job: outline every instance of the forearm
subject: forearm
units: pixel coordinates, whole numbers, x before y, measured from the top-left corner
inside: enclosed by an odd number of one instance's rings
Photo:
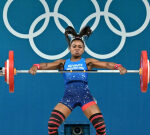
[[[56,63],[40,63],[39,66],[38,70],[53,70],[58,69],[58,64]]]
[[[45,63],[35,64],[30,68],[29,73],[32,73],[30,74],[35,75],[37,70],[51,70],[62,69],[63,67],[64,60],[58,60],[56,61],[55,61],[51,63]]]
[[[102,62],[96,61],[98,62],[94,62],[92,67],[95,68],[99,68],[108,69],[115,70],[116,69],[115,65],[118,63],[110,62]]]
[[[41,70],[54,70],[58,69],[62,70],[64,65],[64,60],[61,59],[50,63],[41,63],[37,65],[38,69]]]
[[[95,67],[98,68],[102,68],[114,70],[118,69],[119,70],[121,75],[125,74],[126,73],[127,73],[126,67],[125,69],[121,64],[119,64],[112,62],[98,62],[99,63],[95,64]]]
[[[123,65],[112,62],[107,62],[106,67],[108,69],[114,70],[119,68],[119,67]]]

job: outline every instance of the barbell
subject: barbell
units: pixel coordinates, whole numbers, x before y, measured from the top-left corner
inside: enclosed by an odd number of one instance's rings
[[[9,92],[12,93],[14,92],[14,75],[17,75],[19,73],[29,73],[29,70],[16,70],[16,68],[14,68],[14,53],[13,51],[9,51],[9,58],[5,63],[5,67],[0,68],[0,75],[5,77],[5,80],[6,82],[9,86]],[[139,70],[127,70],[127,73],[138,73],[140,76],[140,82],[141,92],[147,92],[148,84],[150,80],[150,66],[148,58],[147,51],[141,51],[140,62],[140,66]],[[72,70],[53,70],[37,70],[37,73],[68,73],[77,72],[96,73],[120,73],[120,71],[118,70]]]

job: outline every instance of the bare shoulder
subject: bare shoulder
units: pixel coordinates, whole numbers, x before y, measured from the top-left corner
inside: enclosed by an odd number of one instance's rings
[[[61,63],[65,63],[66,60],[64,59],[60,59],[53,62]]]
[[[86,58],[86,62],[87,64],[92,63],[98,61],[97,59],[91,58]]]

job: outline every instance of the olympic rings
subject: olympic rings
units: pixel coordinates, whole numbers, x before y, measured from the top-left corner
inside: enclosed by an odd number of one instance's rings
[[[144,22],[142,26],[136,30],[131,32],[127,32],[123,23],[117,16],[112,13],[109,12],[109,9],[112,2],[112,0],[107,0],[106,4],[104,8],[104,11],[100,11],[100,8],[98,3],[97,0],[91,0],[91,1],[94,6],[96,11],[90,15],[86,18],[85,19],[81,25],[80,30],[88,23],[91,19],[96,18],[93,25],[91,27],[92,31],[93,31],[97,28],[100,21],[100,17],[103,16],[107,25],[112,32],[122,37],[120,42],[117,48],[113,51],[107,54],[98,54],[92,51],[86,46],[85,51],[90,55],[96,58],[101,59],[105,59],[110,58],[116,55],[121,51],[125,44],[126,38],[129,37],[135,36],[143,32],[148,25],[150,21],[150,6],[148,2],[148,0],[142,0],[144,5],[145,5],[146,11],[146,17]],[[45,54],[38,49],[35,44],[33,38],[38,36],[44,32],[48,25],[51,17],[54,17],[54,20],[57,27],[63,34],[65,30],[59,21],[59,18],[63,20],[69,25],[73,27],[74,27],[71,21],[65,16],[59,13],[58,12],[60,6],[63,1],[64,0],[57,0],[54,8],[54,12],[50,12],[48,5],[45,0],[39,0],[40,2],[43,6],[45,10],[45,13],[36,18],[31,25],[28,34],[23,34],[16,31],[12,28],[8,21],[8,17],[7,16],[8,12],[8,8],[9,8],[13,1],[14,0],[8,0],[5,5],[4,8],[3,13],[3,17],[4,23],[6,27],[9,31],[11,33],[17,37],[27,39],[29,39],[30,44],[32,49],[41,57],[45,59],[53,60],[61,58],[67,55],[69,52],[68,47],[66,50],[59,54],[55,55],[49,55]],[[113,19],[119,24],[121,31],[117,30],[111,23],[109,19],[109,17]],[[42,26],[35,33],[34,30],[35,26],[43,19],[45,19],[45,20]]]

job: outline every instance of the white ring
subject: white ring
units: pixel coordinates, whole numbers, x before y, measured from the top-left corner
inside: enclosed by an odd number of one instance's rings
[[[27,39],[29,38],[29,34],[24,34],[20,33],[13,29],[9,23],[7,15],[8,13],[8,9],[9,7],[13,1],[14,0],[8,0],[5,5],[4,8],[3,13],[3,17],[4,23],[6,27],[10,32],[11,33],[17,37]],[[45,20],[42,26],[39,30],[34,33],[33,32],[33,37],[35,37],[39,35],[45,30],[49,23],[49,17],[47,16],[46,15]],[[48,5],[45,0],[40,0],[40,1],[44,8],[46,13],[50,12],[49,11],[49,9]]]
[[[100,21],[100,15],[101,17],[100,12],[101,14],[100,8],[96,0],[91,0],[95,8],[96,12],[94,13],[93,13],[86,18],[81,25],[80,30],[87,25],[87,23],[95,17],[96,17],[94,24],[91,26],[91,30],[94,31],[97,27]]]
[[[65,28],[63,28],[59,21],[58,16],[59,18],[58,14],[59,16],[58,9],[60,5],[63,0],[57,0],[56,5],[55,3],[54,11],[53,15],[55,23],[59,30],[64,34],[65,32]],[[68,26],[72,26],[74,28],[73,24],[71,22],[68,18],[64,16],[64,18],[66,18],[69,24]],[[62,14],[61,13],[61,15],[62,15]]]
[[[57,26],[62,33],[66,32],[65,31],[65,30],[60,23],[57,15],[58,13],[59,15],[58,11],[59,7],[63,0],[57,0],[56,4],[54,8],[54,12],[55,16],[54,14],[54,20]],[[100,14],[100,8],[96,0],[91,0],[95,8],[97,15],[96,17],[95,15],[96,18],[94,23],[92,27],[91,28],[92,31],[94,31],[98,25],[99,21],[100,21],[100,17],[99,12]],[[92,20],[90,19],[94,17],[91,17],[94,15],[92,14],[88,16],[83,22],[80,28],[80,31],[85,25],[86,23],[87,25],[87,21]],[[72,22],[70,26],[72,26],[74,29]]]
[[[142,26],[138,29],[132,32],[129,32],[123,33],[116,29],[111,23],[107,15],[105,18],[105,20],[107,24],[110,29],[111,30],[116,34],[120,36],[123,36],[125,34],[126,37],[130,37],[140,34],[143,30],[144,32],[144,29],[148,26],[150,19],[150,8],[149,4],[147,0],[142,0],[146,8],[147,14],[146,18]],[[109,11],[110,4],[111,4],[113,0],[108,0],[106,3],[104,10],[104,12],[108,13]]]
[[[121,41],[119,45],[113,52],[107,54],[103,54],[105,55],[95,53],[88,48],[86,44],[85,46],[85,51],[90,55],[96,58],[101,59],[105,59],[110,58],[114,56],[119,53],[122,49],[125,43],[126,38],[125,33],[123,36],[122,34],[122,38]],[[107,17],[108,16],[114,19],[119,24],[123,34],[124,33],[126,32],[126,31],[124,26],[122,22],[118,17],[111,13],[107,13]],[[103,15],[105,18],[106,14],[105,12],[101,12],[100,16],[101,15]]]
[[[47,14],[43,14],[37,18],[35,20],[32,24],[30,28],[29,32],[30,33],[28,34],[32,36],[30,36],[29,37],[29,41],[32,48],[35,52],[37,54],[41,57],[46,59],[51,60],[59,59],[65,56],[69,53],[69,49],[67,48],[66,50],[59,54],[55,55],[49,55],[45,54],[38,49],[35,44],[33,38],[34,38],[33,35],[32,37],[33,33],[35,27],[38,23],[40,21],[46,17],[46,16],[50,16],[48,17],[56,15],[56,13],[45,13]],[[63,20],[65,20],[68,25],[72,24],[71,23],[66,17],[61,14],[57,14],[57,16]]]

